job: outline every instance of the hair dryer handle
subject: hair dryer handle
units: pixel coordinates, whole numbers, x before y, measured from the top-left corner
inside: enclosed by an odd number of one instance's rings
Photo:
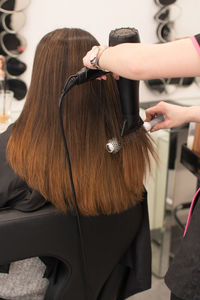
[[[86,82],[90,80],[93,80],[104,75],[108,73],[109,72],[97,69],[90,69],[86,67],[83,67],[80,71],[76,73],[76,77],[77,77],[76,81],[76,85],[77,83],[78,85]]]

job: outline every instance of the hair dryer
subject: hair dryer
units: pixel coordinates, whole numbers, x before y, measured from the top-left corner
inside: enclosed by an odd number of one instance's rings
[[[143,122],[139,115],[139,81],[126,79],[122,77],[117,81],[120,96],[121,108],[123,116],[124,122],[123,120],[123,125],[121,133],[121,136],[124,136],[136,130],[142,126]],[[109,37],[109,46],[115,46],[122,43],[139,43],[140,41],[138,32],[135,28],[119,28],[121,29],[111,30]]]

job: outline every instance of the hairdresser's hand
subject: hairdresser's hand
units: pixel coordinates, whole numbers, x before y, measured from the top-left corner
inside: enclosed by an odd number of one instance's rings
[[[188,113],[188,107],[184,107],[176,105],[169,104],[163,101],[152,107],[146,110],[146,120],[144,121],[149,121],[151,120],[157,115],[163,114],[164,120],[165,121],[156,124],[151,130],[151,132],[156,131],[160,129],[165,129],[179,126],[187,122],[189,122]]]
[[[83,65],[88,68],[93,69],[94,69],[96,68],[92,65],[90,59],[91,61],[91,56],[94,50],[97,46],[93,46],[91,50],[87,52],[87,53],[83,58]],[[101,79],[106,80],[107,78],[107,76],[105,75],[102,76],[97,78],[99,80],[103,80]],[[120,77],[116,74],[113,74],[113,76],[117,81],[119,78]]]
[[[83,62],[84,66],[90,69],[95,69],[95,68],[91,63],[90,61],[92,53],[94,50],[95,48],[96,50],[97,46],[93,46],[91,50],[87,52],[85,56],[83,58]]]
[[[97,47],[98,46],[93,46],[91,50],[87,52],[87,53],[83,58],[83,62],[84,66],[90,69],[96,69],[91,63],[91,56],[93,52]],[[99,80],[103,80],[101,79],[105,80],[107,79],[106,75],[103,75],[103,76],[96,78]]]

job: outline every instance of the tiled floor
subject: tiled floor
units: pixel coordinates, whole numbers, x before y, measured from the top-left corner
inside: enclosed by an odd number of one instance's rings
[[[169,300],[170,298],[170,292],[163,280],[159,279],[158,279],[153,276],[152,281],[152,287],[151,289],[144,292],[128,298],[128,300]]]

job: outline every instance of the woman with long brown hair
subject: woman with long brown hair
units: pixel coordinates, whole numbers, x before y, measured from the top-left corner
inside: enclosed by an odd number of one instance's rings
[[[66,79],[72,74],[76,73],[82,66],[82,62],[77,58],[83,56],[92,46],[97,44],[96,39],[86,31],[79,29],[59,29],[45,35],[37,46],[33,68],[31,83],[23,110],[17,121],[4,133],[0,137],[0,144],[2,156],[1,160],[0,189],[1,198],[0,207],[8,206],[24,211],[37,210],[49,201],[65,214],[66,208],[73,212],[74,206],[68,171],[68,167],[60,129],[58,114],[58,104],[60,95]],[[139,227],[143,217],[140,207],[144,191],[143,180],[146,173],[146,169],[150,164],[150,153],[154,155],[153,147],[148,135],[143,127],[122,139],[120,133],[121,115],[119,97],[115,80],[111,76],[105,81],[92,81],[72,89],[66,96],[63,106],[63,121],[68,144],[79,211],[82,215],[91,216],[118,214],[135,206],[138,211],[138,220],[133,220],[133,226]],[[105,146],[108,140],[115,136],[124,147],[114,156],[106,151]]]

